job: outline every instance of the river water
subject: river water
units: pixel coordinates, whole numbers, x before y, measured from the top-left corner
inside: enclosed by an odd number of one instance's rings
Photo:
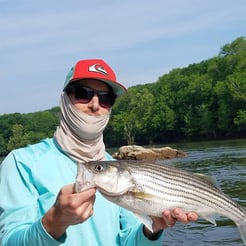
[[[176,167],[188,170],[189,171],[206,174],[215,177],[222,190],[234,200],[246,207],[246,140],[231,140],[229,141],[223,141],[209,142],[168,145],[171,147],[188,152],[188,157],[165,161]],[[172,246],[189,246],[197,245],[202,246],[227,245],[240,246],[244,245],[242,241],[238,230],[234,223],[227,218],[223,217],[216,217],[217,227],[204,220],[200,219],[195,223],[190,223],[187,225],[177,223],[175,227],[167,229],[163,246],[171,245]]]

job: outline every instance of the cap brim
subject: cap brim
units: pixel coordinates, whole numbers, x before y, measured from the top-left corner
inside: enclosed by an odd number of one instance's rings
[[[115,81],[107,80],[101,79],[103,78],[98,78],[94,77],[93,79],[95,79],[103,82],[112,88],[113,91],[115,95],[119,96],[122,95],[127,92],[127,88],[125,87],[121,84]],[[92,79],[91,77],[89,78],[83,77],[85,78],[78,78],[70,80],[64,88],[64,90],[65,90],[68,84],[71,83],[81,80],[88,79]]]
[[[118,96],[122,95],[127,92],[127,88],[125,87],[121,84],[117,82],[108,80],[98,79],[100,80],[107,84],[108,85],[112,88],[114,93]]]

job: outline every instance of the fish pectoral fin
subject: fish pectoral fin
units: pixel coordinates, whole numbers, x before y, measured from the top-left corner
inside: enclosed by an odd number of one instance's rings
[[[216,218],[210,217],[203,217],[203,219],[204,219],[211,223],[215,226],[217,225],[215,219]]]
[[[149,229],[152,233],[153,231],[152,226],[153,222],[150,216],[146,215],[139,214],[135,213],[135,216]]]
[[[153,198],[153,195],[151,194],[140,191],[138,191],[135,190],[130,192],[136,199],[145,200],[149,200]]]

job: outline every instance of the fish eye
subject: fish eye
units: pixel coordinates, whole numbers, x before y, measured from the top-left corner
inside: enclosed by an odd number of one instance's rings
[[[99,172],[103,170],[103,165],[98,164],[98,165],[95,166],[95,171]]]

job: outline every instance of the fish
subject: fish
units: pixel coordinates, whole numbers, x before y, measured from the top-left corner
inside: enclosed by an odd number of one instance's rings
[[[159,163],[155,161],[119,160],[112,161],[92,161],[84,163],[78,163],[77,175],[75,182],[75,192],[81,192],[93,187],[96,187],[99,192],[108,200],[120,206],[133,212],[148,229],[152,230],[152,223],[151,216],[162,217],[162,212],[169,209],[180,208],[185,212],[193,211],[197,213],[199,217],[204,219],[216,225],[215,216],[225,216],[234,222],[238,229],[245,246],[246,244],[246,208],[235,201],[223,192],[220,187],[216,184],[216,180],[212,177],[187,171],[180,168],[176,168],[168,164]]]

